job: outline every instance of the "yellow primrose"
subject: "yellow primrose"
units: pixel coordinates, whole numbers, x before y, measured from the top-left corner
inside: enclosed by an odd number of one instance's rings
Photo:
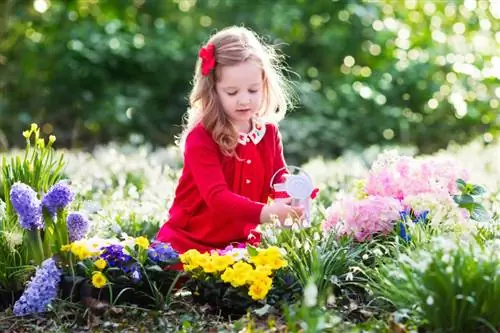
[[[107,282],[107,278],[106,277],[103,273],[96,271],[97,272],[93,272],[92,278],[92,282],[93,286],[97,288],[101,288],[105,286]]]
[[[103,270],[107,265],[107,262],[103,259],[101,258],[97,260],[94,263],[94,264],[99,270]]]
[[[278,270],[279,269],[287,266],[287,261],[281,258],[274,258],[268,263],[268,267],[269,267],[274,270]]]
[[[230,267],[228,268],[227,268],[221,276],[222,281],[226,282],[227,283],[231,283],[233,280],[235,275],[234,271],[235,270]]]
[[[269,289],[269,288],[266,284],[259,282],[252,284],[249,289],[248,294],[254,300],[261,300],[265,298],[268,293]]]
[[[248,280],[248,275],[246,274],[241,274],[235,271],[233,276],[230,282],[232,286],[236,288],[242,286],[246,284]]]
[[[200,260],[200,265],[205,272],[208,273],[213,273],[217,271],[217,270],[212,259],[210,257],[206,259],[208,260]]]
[[[270,256],[258,254],[258,255],[251,258],[251,262],[258,266],[269,266],[271,265],[271,261],[275,258],[270,257]]]
[[[235,271],[239,274],[243,275],[247,275],[253,271],[253,267],[249,264],[245,262],[237,262],[232,266]]]
[[[271,271],[270,269],[266,267],[261,266],[257,268],[249,275],[249,282],[252,283],[259,280],[272,279],[268,277],[271,273]]]
[[[215,271],[224,271],[228,266],[232,265],[235,261],[233,257],[231,256],[223,255],[225,256],[220,256],[216,255],[218,256],[214,256],[211,258],[215,269],[217,270]]]
[[[195,249],[191,249],[187,251],[179,256],[180,260],[183,264],[191,264],[194,258],[198,257],[201,255],[199,251]]]
[[[135,243],[141,247],[141,248],[146,249],[148,248],[150,244],[148,239],[142,236],[135,238]]]
[[[261,255],[273,257],[282,257],[282,254],[279,248],[275,246],[272,246],[266,249],[261,249],[263,250],[259,251],[259,255]]]

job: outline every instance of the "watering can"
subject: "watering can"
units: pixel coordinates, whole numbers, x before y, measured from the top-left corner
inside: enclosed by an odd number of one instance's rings
[[[304,207],[304,213],[302,226],[306,227],[310,225],[311,195],[315,189],[311,177],[302,168],[295,166],[285,166],[275,172],[270,181],[271,188],[276,192],[285,194],[285,197],[276,199],[277,201],[291,198],[291,207]],[[278,177],[279,173],[283,176]]]

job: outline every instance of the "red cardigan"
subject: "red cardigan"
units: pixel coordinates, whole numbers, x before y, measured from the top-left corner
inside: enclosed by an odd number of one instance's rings
[[[170,217],[161,228],[156,240],[171,243],[172,247],[181,253],[193,248],[203,252],[224,247],[234,242],[246,242],[260,222],[260,213],[272,192],[269,183],[274,172],[285,166],[280,133],[275,125],[255,123],[253,129],[248,135],[241,135],[236,151],[240,159],[223,155],[210,133],[201,125],[196,126],[187,136],[184,157],[184,167],[176,189],[174,201],[169,211]]]

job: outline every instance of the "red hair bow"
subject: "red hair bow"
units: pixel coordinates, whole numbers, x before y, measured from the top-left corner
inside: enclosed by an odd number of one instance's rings
[[[215,45],[213,44],[207,44],[206,47],[202,47],[199,52],[199,57],[202,59],[201,64],[202,75],[206,77],[215,66],[216,61],[215,60]]]

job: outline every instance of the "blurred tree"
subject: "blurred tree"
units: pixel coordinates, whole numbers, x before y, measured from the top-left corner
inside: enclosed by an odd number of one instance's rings
[[[21,130],[33,121],[43,124],[43,131],[57,133],[59,145],[88,146],[113,139],[127,139],[131,133],[141,134],[145,139],[160,145],[171,143],[179,131],[198,49],[213,31],[232,24],[246,24],[282,50],[292,70],[290,77],[296,84],[301,103],[282,124],[287,156],[293,162],[300,162],[314,155],[336,156],[344,150],[386,143],[415,144],[423,151],[429,152],[444,146],[451,140],[463,142],[477,135],[484,135],[485,141],[491,141],[500,129],[498,109],[500,99],[499,10],[494,1],[419,1],[415,0],[366,2],[350,0],[336,1],[274,0],[241,1],[237,0],[107,0],[40,0],[3,2],[0,47],[0,129],[11,144],[21,140]]]

